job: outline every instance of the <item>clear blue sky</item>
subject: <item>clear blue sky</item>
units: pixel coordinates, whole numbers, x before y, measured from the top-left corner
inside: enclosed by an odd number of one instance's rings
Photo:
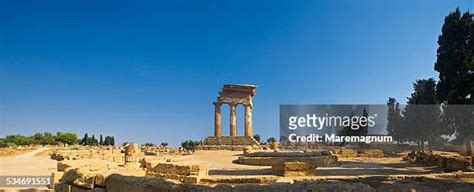
[[[384,104],[389,96],[395,97],[404,103],[411,92],[413,80],[438,76],[432,67],[436,58],[437,40],[445,16],[459,6],[463,12],[474,8],[472,0],[460,1],[316,1],[170,1],[27,1],[5,0],[0,3],[0,138],[8,134],[65,131],[94,134],[115,135],[118,141],[155,142],[168,142],[174,145],[185,139],[202,139],[213,134],[213,105],[219,90],[224,83],[254,84],[258,86],[257,94],[254,98],[254,131],[266,138],[279,135],[279,104]],[[243,107],[238,107],[238,133],[243,134]],[[228,107],[223,108],[223,132],[228,135]]]

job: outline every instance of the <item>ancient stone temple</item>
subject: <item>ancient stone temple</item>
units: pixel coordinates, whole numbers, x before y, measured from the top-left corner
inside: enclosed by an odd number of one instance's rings
[[[124,166],[127,167],[139,167],[139,163],[140,159],[142,156],[141,151],[138,145],[134,143],[130,143],[126,146],[125,147],[125,161]]]
[[[204,141],[204,145],[200,148],[207,149],[239,149],[248,146],[259,146],[259,144],[253,137],[252,109],[253,109],[252,97],[255,96],[255,92],[256,86],[252,85],[233,85],[225,84],[219,94],[214,104],[214,136],[208,138]],[[222,118],[221,107],[224,105],[228,105],[230,109],[229,136],[222,135]],[[236,109],[238,105],[244,105],[244,136],[237,136],[237,116]]]

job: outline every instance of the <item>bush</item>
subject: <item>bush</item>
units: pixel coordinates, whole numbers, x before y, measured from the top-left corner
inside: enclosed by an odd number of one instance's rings
[[[200,145],[201,143],[200,141],[186,140],[181,143],[181,147],[185,148],[187,150],[194,151],[196,147]]]

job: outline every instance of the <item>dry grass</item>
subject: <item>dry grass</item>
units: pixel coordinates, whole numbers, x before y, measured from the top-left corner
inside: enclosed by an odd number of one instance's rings
[[[46,149],[48,150],[41,151],[37,153],[34,155],[35,157],[50,156],[52,153],[52,149]]]
[[[33,149],[28,148],[22,149],[6,148],[0,148],[0,157],[5,157],[14,156],[26,153],[32,151]]]

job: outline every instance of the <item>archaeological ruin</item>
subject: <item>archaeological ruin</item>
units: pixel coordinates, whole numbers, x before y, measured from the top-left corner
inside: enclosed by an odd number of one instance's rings
[[[261,144],[253,138],[252,111],[253,107],[252,98],[255,94],[256,86],[250,85],[224,85],[214,104],[214,135],[208,137],[197,147],[196,151],[170,147],[140,146],[132,142],[122,147],[100,147],[96,146],[54,149],[51,158],[57,160],[57,169],[51,174],[52,188],[58,192],[85,191],[111,191],[115,192],[144,191],[213,191],[217,192],[224,191],[232,192],[243,191],[377,191],[472,191],[474,187],[474,179],[472,151],[472,141],[467,141],[459,148],[447,148],[442,151],[421,150],[406,144],[376,144],[360,146],[354,145],[339,146],[335,145],[303,145],[296,148],[286,148],[274,142],[270,144]],[[240,104],[245,107],[245,115],[244,135],[237,136],[236,106]],[[222,134],[221,107],[225,104],[230,106],[229,136]]]
[[[214,104],[214,136],[211,136],[205,139],[200,149],[218,149],[241,150],[248,146],[258,148],[259,144],[253,137],[253,131],[252,112],[253,106],[252,97],[255,96],[255,91],[257,87],[253,85],[233,85],[225,84],[219,94]],[[221,108],[224,104],[229,105],[230,111],[229,136],[222,135],[222,119]],[[236,108],[240,104],[244,106],[244,136],[237,136],[237,119]]]

